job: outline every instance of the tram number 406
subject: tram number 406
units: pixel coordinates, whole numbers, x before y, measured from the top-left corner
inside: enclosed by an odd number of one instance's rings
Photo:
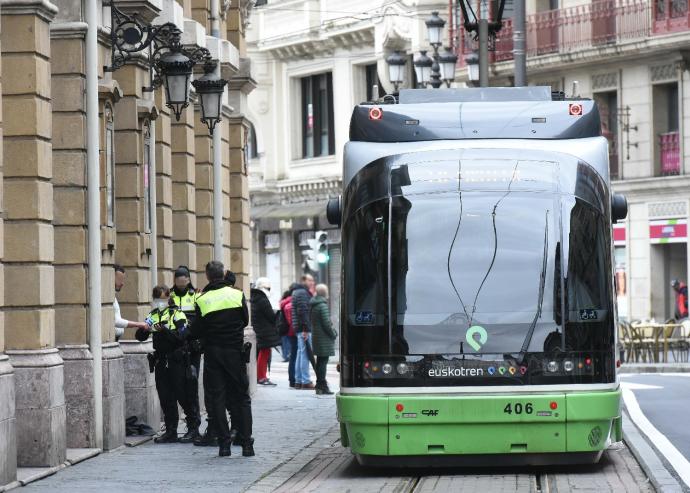
[[[520,403],[508,403],[504,408],[503,412],[507,414],[514,414],[518,415],[523,414],[533,414],[533,404],[528,402],[524,404]]]

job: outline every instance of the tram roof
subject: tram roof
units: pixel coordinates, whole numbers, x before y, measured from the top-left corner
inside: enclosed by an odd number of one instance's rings
[[[479,88],[431,90],[423,89],[402,90],[397,101],[389,103],[366,103],[356,106],[353,112],[350,125],[350,140],[369,142],[410,142],[440,140],[486,139],[575,139],[599,136],[601,132],[599,112],[595,103],[588,99],[565,99],[561,93],[552,93],[550,87],[535,86],[520,88]]]

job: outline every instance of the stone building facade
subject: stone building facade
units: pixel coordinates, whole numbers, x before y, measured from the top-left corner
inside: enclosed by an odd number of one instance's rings
[[[281,294],[307,270],[331,287],[331,313],[334,320],[338,320],[340,275],[340,231],[327,223],[325,214],[327,198],[341,194],[343,145],[349,140],[349,119],[354,105],[393,91],[384,57],[396,50],[415,52],[427,45],[424,19],[434,10],[448,12],[448,0],[352,1],[345,3],[334,0],[300,0],[268,4],[255,9],[247,38],[258,88],[250,95],[248,114],[252,127],[249,161],[253,240],[252,277],[267,276],[272,280],[271,300],[276,307]],[[330,261],[321,265],[307,262],[307,250],[317,231],[326,231]],[[410,54],[405,79],[408,86],[413,77],[412,58]],[[377,94],[373,94],[375,84],[379,88]]]
[[[201,110],[195,96],[178,121],[166,105],[162,87],[150,93],[148,57],[135,57],[116,71],[103,70],[111,64],[110,7],[99,1],[98,63],[100,220],[101,292],[102,389],[102,416],[94,416],[94,359],[90,349],[87,214],[87,130],[86,3],[72,0],[6,0],[0,6],[2,132],[0,136],[0,326],[0,487],[15,482],[17,467],[60,467],[69,448],[117,448],[125,442],[124,418],[133,415],[157,428],[160,421],[160,408],[146,358],[152,343],[138,343],[131,329],[116,343],[113,322],[114,264],[122,264],[128,273],[125,288],[117,295],[124,318],[143,321],[149,310],[153,283],[172,284],[176,265],[188,265],[196,286],[205,284],[204,265],[214,257],[213,214],[223,214],[223,263],[238,274],[238,286],[248,290],[250,230],[247,163],[245,149],[250,127],[246,100],[254,85],[244,39],[252,2],[243,0],[231,4],[206,0],[121,0],[114,3],[126,13],[137,12],[142,20],[155,24],[173,22],[182,30],[185,47],[206,47],[220,64],[222,76],[229,81],[223,102],[223,120],[214,130],[221,133],[223,211],[213,211],[213,148],[207,127],[200,122]],[[220,37],[210,36],[212,16],[220,17]],[[102,444],[94,426],[102,421]],[[210,10],[220,3],[218,13]]]

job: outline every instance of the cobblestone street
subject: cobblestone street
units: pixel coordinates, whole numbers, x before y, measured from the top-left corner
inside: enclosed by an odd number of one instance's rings
[[[167,493],[197,491],[212,492],[216,491],[231,492],[241,491],[299,453],[303,449],[326,434],[336,423],[334,396],[316,396],[313,391],[299,391],[288,388],[287,363],[273,363],[272,380],[279,384],[275,387],[259,387],[253,402],[255,447],[256,456],[252,458],[241,458],[241,449],[234,446],[232,458],[220,458],[216,447],[196,447],[184,444],[158,445],[151,442],[132,448],[122,448],[68,468],[53,476],[29,485],[21,492],[88,492],[111,493],[127,491],[160,492]],[[329,381],[337,388],[337,375],[332,365]],[[274,352],[274,361],[280,358]],[[182,424],[179,432],[185,432]]]

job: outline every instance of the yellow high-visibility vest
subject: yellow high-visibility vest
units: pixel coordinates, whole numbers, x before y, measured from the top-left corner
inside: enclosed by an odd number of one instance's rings
[[[205,292],[197,297],[196,303],[200,310],[201,316],[203,317],[211,313],[227,309],[242,308],[242,303],[243,295],[242,291],[227,286],[219,289]]]

